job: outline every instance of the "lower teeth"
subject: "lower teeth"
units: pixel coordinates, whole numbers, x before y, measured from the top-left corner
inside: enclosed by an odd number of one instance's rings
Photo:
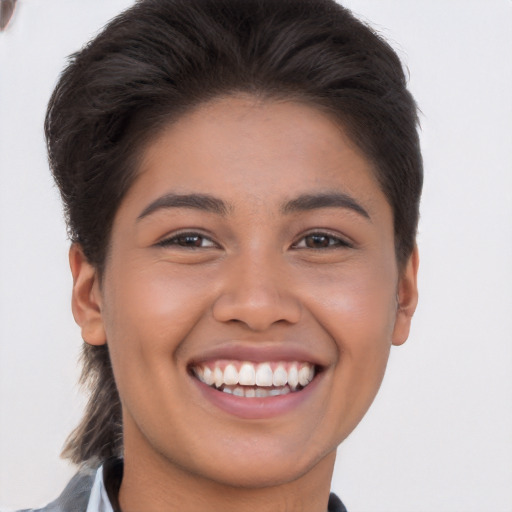
[[[231,386],[225,385],[220,388],[213,387],[219,391],[237,396],[250,397],[248,398],[257,397],[267,397],[284,395],[293,392],[288,385],[280,387],[262,387],[240,386]]]

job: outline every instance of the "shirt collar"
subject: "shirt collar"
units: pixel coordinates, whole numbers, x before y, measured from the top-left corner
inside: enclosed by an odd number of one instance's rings
[[[103,465],[98,468],[92,488],[86,512],[114,512],[106,491],[104,483],[103,474]]]

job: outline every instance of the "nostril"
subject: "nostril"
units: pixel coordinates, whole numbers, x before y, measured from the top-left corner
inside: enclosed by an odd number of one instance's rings
[[[263,294],[261,293],[256,295],[242,292],[230,294],[226,293],[220,296],[213,305],[213,316],[217,321],[234,324],[242,324],[252,331],[263,331],[276,324],[295,324],[300,320],[301,314],[301,307],[299,301],[291,296],[280,296],[276,294]]]

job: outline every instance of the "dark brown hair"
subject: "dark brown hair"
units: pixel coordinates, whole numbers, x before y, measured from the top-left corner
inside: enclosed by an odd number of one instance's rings
[[[139,0],[135,5],[110,22],[96,38],[71,58],[50,100],[45,125],[50,165],[62,195],[70,239],[81,245],[88,260],[102,274],[114,216],[137,171],[138,160],[145,147],[163,127],[176,120],[191,108],[217,97],[241,92],[269,98],[289,98],[315,105],[333,116],[374,165],[377,179],[393,210],[396,254],[399,267],[403,266],[414,247],[423,174],[417,127],[417,107],[407,88],[401,63],[392,48],[370,28],[333,0]],[[63,454],[77,463],[120,455],[122,450],[121,406],[115,385],[107,348],[84,345],[83,381],[90,385],[91,395],[83,421],[67,441]]]

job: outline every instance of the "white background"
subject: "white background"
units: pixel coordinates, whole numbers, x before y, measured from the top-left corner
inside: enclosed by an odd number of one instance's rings
[[[419,239],[421,254],[420,303],[408,343],[392,351],[387,375],[378,398],[362,423],[340,448],[333,486],[352,512],[512,512],[512,0],[348,0],[344,3],[389,39],[411,72],[410,86],[422,110],[422,136],[426,175]],[[48,173],[42,129],[45,106],[67,55],[81,47],[112,16],[130,4],[131,0],[19,0],[12,26],[0,38],[0,506],[11,508],[41,505],[57,496],[74,470],[58,457],[63,441],[80,417],[83,400],[75,384],[79,373],[76,361],[82,341],[72,319],[69,305],[71,281],[67,268],[67,243],[58,195]]]

